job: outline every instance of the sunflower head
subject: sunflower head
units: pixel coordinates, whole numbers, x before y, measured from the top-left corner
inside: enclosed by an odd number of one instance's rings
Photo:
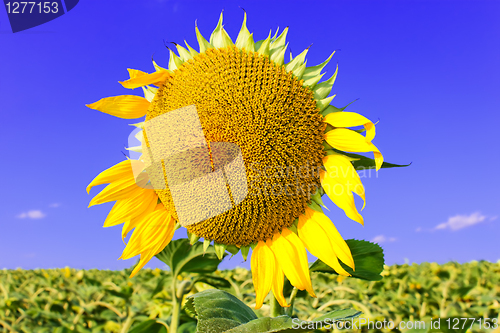
[[[372,142],[375,134],[374,123],[359,114],[342,111],[329,104],[335,96],[329,96],[339,68],[328,79],[320,82],[333,53],[321,64],[308,67],[306,59],[309,48],[285,62],[288,28],[255,42],[246,25],[246,13],[238,37],[233,41],[223,27],[223,14],[208,41],[195,27],[199,51],[176,44],[177,53],[171,50],[168,69],[160,67],[154,61],[155,72],[148,74],[138,70],[129,70],[130,78],[120,83],[126,88],[143,87],[145,97],[130,95],[104,98],[88,107],[116,116],[128,119],[145,117],[144,122],[138,124],[140,145],[129,149],[141,154],[138,160],[127,160],[101,173],[88,187],[105,183],[111,184],[93,199],[92,204],[117,201],[104,224],[109,226],[124,222],[123,237],[131,230],[136,228],[121,258],[141,254],[141,267],[168,244],[178,223],[186,228],[194,240],[201,238],[219,247],[236,246],[246,256],[249,246],[253,246],[252,267],[257,294],[257,307],[271,288],[283,306],[282,285],[284,275],[297,287],[313,295],[307,264],[306,248],[342,274],[349,275],[339,264],[339,259],[354,269],[354,263],[349,249],[331,221],[323,214],[321,196],[326,193],[351,219],[363,223],[354,201],[353,192],[364,199],[364,189],[349,156],[343,152],[374,152],[374,166],[379,169],[384,159]],[[363,131],[350,129],[363,125]]]

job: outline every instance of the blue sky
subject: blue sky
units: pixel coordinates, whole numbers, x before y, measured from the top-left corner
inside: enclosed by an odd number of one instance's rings
[[[5,10],[0,8],[0,110],[2,117],[2,175],[0,197],[0,268],[48,268],[69,266],[79,268],[119,269],[132,266],[136,260],[116,261],[124,247],[120,235],[120,227],[101,228],[112,203],[86,208],[90,199],[84,188],[100,171],[122,160],[132,122],[112,117],[84,107],[103,97],[130,93],[116,82],[127,78],[126,67],[152,71],[151,56],[161,65],[167,66],[168,54],[163,41],[181,43],[185,38],[192,47],[197,45],[194,30],[194,20],[207,38],[216,25],[220,11],[224,9],[226,29],[233,38],[237,35],[243,17],[242,6],[248,14],[248,27],[257,39],[265,39],[270,29],[289,27],[289,44],[295,55],[313,43],[308,56],[308,64],[319,64],[334,50],[339,50],[326,70],[331,74],[339,63],[339,74],[332,92],[338,95],[331,104],[341,106],[359,98],[348,110],[361,113],[371,119],[380,121],[374,143],[380,148],[387,161],[403,164],[413,162],[409,168],[386,169],[363,179],[367,193],[364,227],[350,220],[328,200],[329,215],[344,237],[379,241],[385,250],[387,263],[434,261],[440,263],[450,261],[499,260],[498,239],[500,232],[500,179],[497,169],[500,162],[498,130],[500,105],[500,3],[493,1],[318,1],[312,2],[267,1],[82,1],[70,12],[48,23],[23,32],[11,33]],[[223,263],[221,267],[248,266],[239,255]],[[155,259],[146,267],[164,266]]]

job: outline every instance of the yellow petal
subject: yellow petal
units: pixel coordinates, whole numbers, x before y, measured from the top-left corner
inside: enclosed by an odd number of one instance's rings
[[[338,262],[337,258],[350,267],[354,269],[354,261],[350,249],[330,219],[326,215],[307,207],[305,214],[299,217],[299,222],[297,227],[299,238],[303,241],[310,253],[314,255],[333,268],[339,273],[345,275],[349,275]]]
[[[163,250],[172,239],[175,231],[175,223],[172,217],[165,209],[161,211],[156,211],[150,215],[150,219],[146,222],[142,228],[137,228],[134,232],[122,255],[121,259],[125,259],[130,258],[140,253],[140,260],[137,266],[135,267],[130,276],[131,278],[154,256]],[[130,250],[126,253],[128,246],[130,246]],[[137,233],[138,237],[133,236]]]
[[[125,160],[103,171],[97,176],[93,179],[86,189],[88,194],[92,187],[99,185],[110,183],[125,178],[130,178],[134,176],[134,171],[141,171],[144,167],[144,163],[140,161],[136,160]]]
[[[128,233],[129,232],[140,224],[144,222],[145,218],[152,212],[156,210],[164,209],[164,208],[163,204],[157,204],[157,198],[146,204],[146,207],[144,211],[140,214],[136,216],[131,219],[128,219],[124,224],[122,228],[122,240],[125,244],[125,239]]]
[[[102,112],[114,116],[125,119],[132,119],[139,118],[145,116],[149,107],[150,103],[148,100],[142,97],[133,95],[123,95],[117,96],[104,98],[94,103],[86,105],[88,107]]]
[[[123,223],[127,220],[130,220],[140,215],[149,207],[153,205],[153,210],[157,203],[158,197],[154,190],[148,189],[140,189],[136,195],[127,199],[118,201],[113,208],[109,214],[104,224],[104,227],[108,227]]]
[[[170,213],[166,210],[156,210],[149,214],[142,223],[137,226],[132,235],[127,245],[119,259],[127,259],[146,252],[152,249],[156,249],[163,241],[166,237],[168,237],[174,228],[174,221]]]
[[[312,287],[309,271],[307,255],[304,245],[300,240],[296,234],[285,228],[280,235],[279,233],[274,235],[271,245],[271,248],[284,272],[291,284],[301,290],[307,290],[312,297],[316,297]]]
[[[100,204],[108,202],[126,199],[139,194],[146,182],[146,180],[144,179],[137,180],[133,177],[126,178],[115,181],[107,186],[98,194],[93,198],[89,204],[89,208],[91,206]]]
[[[363,218],[357,210],[352,192],[357,194],[362,198],[365,204],[365,191],[358,174],[352,165],[349,159],[344,156],[339,154],[325,156],[323,161],[326,171],[322,171],[320,174],[320,178],[322,186],[328,196],[339,208],[343,209],[346,215],[350,218],[362,224],[364,223]]]
[[[273,279],[272,289],[273,293],[274,296],[279,303],[281,307],[288,307],[291,305],[287,304],[287,303],[285,298],[283,294],[284,280],[284,273],[282,269],[277,260],[275,260],[275,275]]]
[[[255,308],[259,310],[263,304],[264,299],[271,289],[273,280],[275,273],[275,258],[273,252],[263,241],[259,241],[252,254],[251,259],[252,280],[256,294],[256,304]]]
[[[349,152],[374,152],[374,154],[376,165],[376,170],[379,170],[383,162],[383,157],[378,148],[369,141],[362,135],[354,131],[348,129],[342,128],[337,128],[330,131],[325,134],[325,140],[333,147],[337,149]]]
[[[334,112],[327,115],[324,120],[327,123],[335,127],[349,127],[364,126],[366,130],[366,139],[371,142],[375,136],[375,125],[370,120],[363,116],[359,114],[352,112]]]
[[[148,85],[154,85],[159,86],[164,83],[166,79],[170,77],[170,72],[166,70],[163,70],[149,74],[141,75],[135,77],[128,80],[119,82],[122,86],[126,88],[131,89]]]
[[[131,79],[145,75],[147,75],[148,74],[144,72],[139,70],[133,69],[128,68],[129,75]]]

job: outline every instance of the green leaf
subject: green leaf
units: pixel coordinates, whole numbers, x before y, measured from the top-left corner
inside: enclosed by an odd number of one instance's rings
[[[187,298],[186,308],[191,312],[195,314],[198,320],[197,332],[202,333],[240,333],[253,332],[257,333],[278,332],[286,332],[290,333],[301,332],[308,332],[311,330],[309,325],[320,322],[324,325],[330,324],[336,321],[347,320],[359,316],[361,312],[351,309],[335,311],[326,314],[310,322],[292,318],[287,316],[257,318],[255,314],[248,306],[232,295],[226,292],[219,290],[208,290],[192,295]]]
[[[340,262],[343,268],[353,276],[351,277],[372,281],[377,281],[382,279],[381,273],[384,267],[384,256],[382,248],[377,244],[366,241],[350,239],[345,241],[350,248],[355,264],[355,269],[354,271],[346,265]],[[333,274],[339,274],[333,269],[320,260],[319,259],[310,266],[310,272],[314,271]]]
[[[196,331],[196,326],[197,326],[195,321],[190,321],[179,326],[177,333],[195,333]]]
[[[310,332],[316,328],[322,327],[325,328],[333,328],[335,322],[347,320],[359,316],[362,312],[352,309],[344,309],[330,312],[312,321],[304,321],[297,318],[292,318],[285,315],[273,318],[267,317],[259,318],[224,332],[227,333],[244,333],[248,332],[269,333],[274,332],[289,333]]]
[[[130,330],[129,329],[128,333],[166,333],[168,332],[165,326],[158,321],[160,320],[153,319],[149,319],[135,326]]]
[[[349,153],[332,148],[325,151],[327,155],[329,155],[338,153],[358,160],[352,161],[353,166],[357,170],[375,169],[376,165],[374,159],[362,155],[351,153]],[[407,167],[411,165],[411,163],[404,165],[395,164],[386,162],[383,162],[381,168]]]
[[[215,276],[211,275],[203,275],[195,279],[193,283],[200,282],[202,282],[210,285],[217,288],[227,288],[231,287],[231,285],[229,281],[222,277]]]
[[[181,272],[203,273],[201,274],[213,273],[217,268],[220,262],[212,247],[208,248],[206,252],[203,251],[203,245],[200,241],[190,246],[188,239],[179,239],[170,242],[163,251],[156,255],[157,258],[162,261],[170,267],[173,277],[176,278]]]
[[[187,297],[186,307],[189,312],[194,313],[198,320],[197,333],[220,333],[258,318],[251,309],[236,297],[224,291],[218,290],[206,290],[199,293]]]

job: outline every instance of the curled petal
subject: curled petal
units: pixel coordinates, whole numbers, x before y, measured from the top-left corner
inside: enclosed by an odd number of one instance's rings
[[[119,82],[124,87],[130,89],[141,87],[148,85],[154,85],[159,86],[164,83],[166,79],[170,77],[170,72],[166,70],[161,70],[150,74],[138,75],[125,81]]]
[[[376,170],[379,170],[383,162],[383,157],[378,148],[369,141],[362,135],[354,131],[344,128],[337,128],[330,131],[325,134],[325,141],[333,147],[337,149],[349,152],[373,152],[376,164]]]
[[[285,298],[283,294],[284,280],[284,273],[278,261],[276,259],[275,263],[276,267],[275,271],[275,275],[273,279],[272,289],[273,293],[274,296],[279,303],[281,307],[287,307],[291,306],[287,303]]]
[[[324,120],[327,123],[335,127],[349,127],[364,126],[366,130],[366,140],[372,141],[375,136],[375,125],[370,120],[363,116],[359,114],[352,112],[335,112],[327,115]]]

